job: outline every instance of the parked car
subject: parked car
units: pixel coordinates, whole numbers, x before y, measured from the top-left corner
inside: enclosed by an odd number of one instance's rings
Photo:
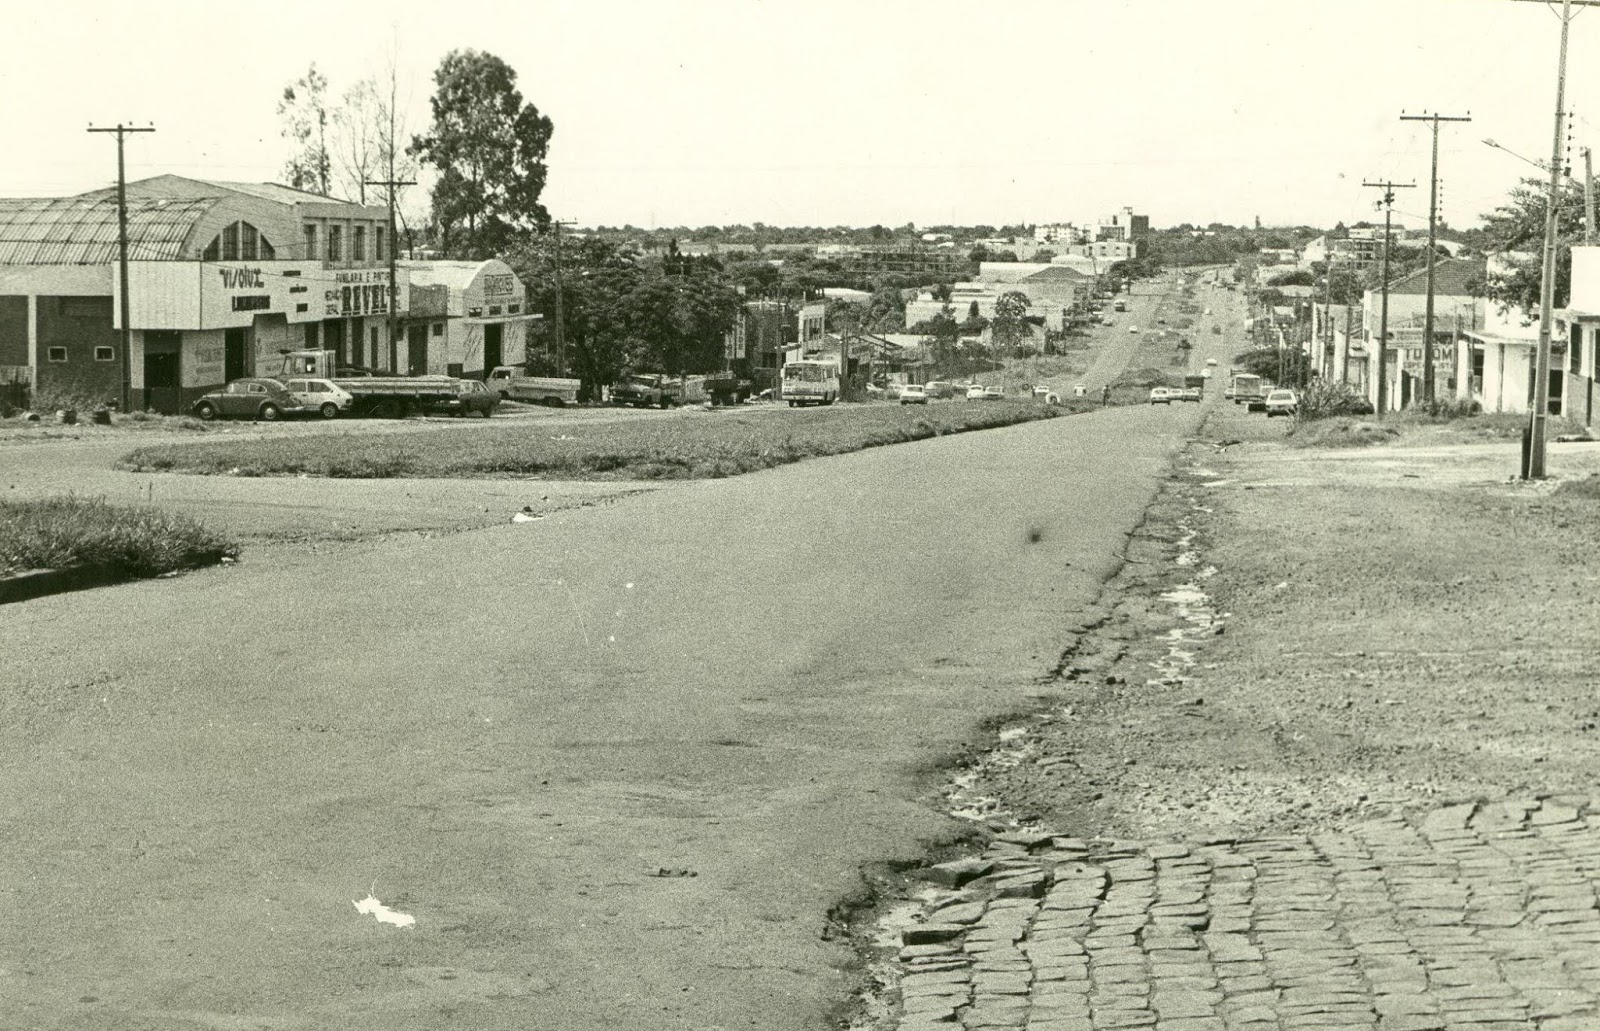
[[[1148,400],[1150,404],[1170,404],[1172,397],[1172,389],[1165,387],[1155,387],[1149,393]]]
[[[1111,326],[1115,324],[1115,320],[1109,316],[1102,316],[1100,320],[1101,324],[1105,326]]]
[[[925,388],[919,384],[908,384],[900,386],[899,399],[901,405],[914,404],[927,404],[928,398]]]
[[[1213,358],[1208,358],[1205,362],[1206,366],[1214,367],[1219,364],[1217,359]]]
[[[868,383],[865,388],[865,392],[869,398],[884,398],[887,392],[884,386],[873,383]]]
[[[1201,388],[1188,387],[1174,393],[1178,400],[1185,402],[1194,402],[1199,403],[1202,399]]]
[[[1003,400],[1005,396],[1003,389],[995,386],[990,386],[983,389],[982,398],[985,400]]]
[[[1129,334],[1136,334],[1140,332],[1139,328],[1136,326],[1130,326],[1128,330]]]
[[[1032,389],[1032,396],[1037,399],[1042,399],[1048,397],[1051,392],[1051,388],[1047,385],[1043,384],[1035,384]]]
[[[195,401],[191,408],[194,415],[203,420],[235,417],[274,421],[295,407],[295,402],[281,381],[265,378],[245,378],[231,382],[224,387],[206,394]]]
[[[295,411],[317,415],[324,419],[332,419],[343,413],[348,413],[354,403],[354,396],[348,391],[326,379],[292,379],[285,382],[284,387],[291,396]]]
[[[973,384],[968,386],[965,395],[967,399],[984,399],[986,395],[985,388],[980,384]]]
[[[1295,415],[1297,399],[1293,390],[1285,389],[1276,389],[1268,393],[1265,402],[1266,413],[1269,418],[1275,415],[1291,416]]]
[[[430,410],[436,412],[465,416],[479,412],[485,418],[489,418],[501,399],[498,391],[489,389],[484,382],[474,379],[464,379],[459,381],[456,395],[450,399],[432,404]]]
[[[932,399],[948,399],[952,397],[954,391],[951,383],[944,381],[934,381],[925,385],[925,390],[928,397]]]

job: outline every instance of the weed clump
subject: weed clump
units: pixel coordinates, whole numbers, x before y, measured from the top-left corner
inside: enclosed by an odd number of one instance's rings
[[[135,579],[155,576],[168,572],[214,564],[239,552],[236,544],[187,517],[156,509],[113,506],[100,499],[69,497],[0,503],[0,575],[31,569],[94,568],[116,577]]]

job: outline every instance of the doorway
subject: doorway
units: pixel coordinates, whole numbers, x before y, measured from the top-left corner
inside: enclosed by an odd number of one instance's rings
[[[181,370],[179,333],[175,331],[148,331],[144,331],[144,408],[168,415],[178,415],[181,409]]]
[[[407,327],[408,375],[419,375],[427,372],[428,364],[427,346],[428,342],[428,328],[426,324],[413,323]]]
[[[502,341],[503,327],[500,323],[484,325],[484,364],[483,375],[486,380],[494,369],[502,364]]]
[[[231,382],[247,375],[247,331],[242,328],[225,329],[224,366],[224,382]]]

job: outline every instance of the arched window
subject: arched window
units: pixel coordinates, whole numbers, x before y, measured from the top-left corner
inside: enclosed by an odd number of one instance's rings
[[[237,221],[224,228],[222,232],[209,243],[202,253],[202,260],[208,261],[259,260],[275,260],[275,248],[252,224],[242,221]]]

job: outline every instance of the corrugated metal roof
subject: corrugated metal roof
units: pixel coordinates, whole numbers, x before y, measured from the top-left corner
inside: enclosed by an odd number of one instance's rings
[[[72,198],[0,198],[0,264],[30,265],[45,264],[105,264],[118,260],[118,221],[116,199],[76,197]],[[184,257],[183,245],[196,222],[217,203],[217,199],[191,200],[131,199],[128,203],[129,260],[172,260]]]
[[[443,285],[456,290],[465,290],[484,267],[493,259],[480,261],[452,260],[414,261],[408,260],[397,261],[397,266],[408,271],[411,284],[434,285]]]

